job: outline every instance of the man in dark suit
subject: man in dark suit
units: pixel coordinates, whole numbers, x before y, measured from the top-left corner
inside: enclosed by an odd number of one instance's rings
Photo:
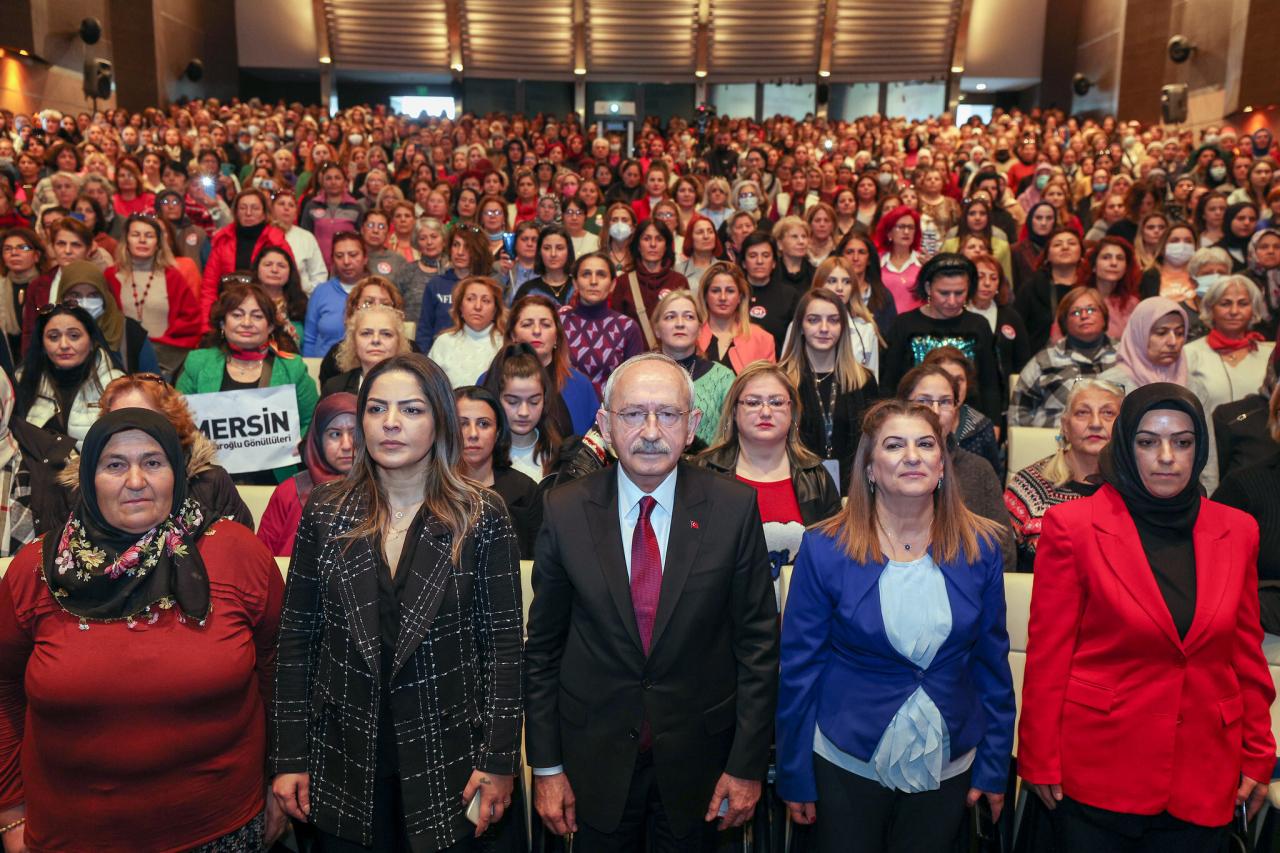
[[[625,362],[610,378],[596,423],[618,456],[618,464],[550,491],[536,548],[526,656],[527,755],[535,774],[535,804],[543,820],[557,834],[573,833],[584,851],[638,851],[643,836],[654,851],[702,851],[714,844],[716,830],[739,826],[753,813],[766,769],[775,707],[778,658],[777,611],[754,490],[722,475],[678,462],[680,453],[692,441],[699,421],[689,374],[664,355],[645,354]]]

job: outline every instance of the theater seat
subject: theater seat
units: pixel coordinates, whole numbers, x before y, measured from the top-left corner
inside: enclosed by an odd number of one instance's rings
[[[1007,478],[1011,478],[1014,473],[1054,453],[1057,448],[1058,430],[1053,428],[1025,427],[1013,426],[1008,429],[1008,471]]]
[[[320,380],[320,369],[323,359],[317,358],[303,358],[303,361],[311,378],[316,382],[318,390],[322,384]]]
[[[1032,590],[1033,574],[1006,573],[1004,577],[1006,604],[1006,624],[1009,635],[1010,645],[1009,663],[1012,675],[1016,706],[1020,715],[1021,699],[1025,667],[1030,603]],[[1014,755],[1017,750],[1017,730],[1015,721],[1014,740]]]
[[[273,486],[257,486],[241,485],[236,488],[240,496],[252,514],[255,532],[260,523],[262,516],[275,489]]]
[[[2,578],[7,570],[12,559],[11,557],[0,558],[0,578]]]
[[[407,341],[413,341],[416,337],[416,321],[409,321],[407,320],[403,322],[403,333]]]

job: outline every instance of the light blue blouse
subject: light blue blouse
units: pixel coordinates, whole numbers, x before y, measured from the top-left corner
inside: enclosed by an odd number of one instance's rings
[[[879,782],[886,787],[910,793],[939,789],[941,781],[960,775],[972,765],[975,749],[951,761],[949,732],[936,705],[921,685],[903,703],[887,727],[868,763],[840,750],[815,727],[814,750],[817,755],[851,773]],[[944,575],[928,554],[912,562],[888,561],[877,583],[886,635],[894,649],[922,670],[927,669],[951,632],[952,616]]]

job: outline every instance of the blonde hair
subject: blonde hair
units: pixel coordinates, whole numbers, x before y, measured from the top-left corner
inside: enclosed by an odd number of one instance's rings
[[[374,314],[384,312],[393,318],[392,324],[397,340],[396,348],[393,355],[407,353],[412,350],[404,334],[404,313],[396,308],[379,304],[372,304],[358,308],[346,319],[344,336],[338,347],[335,357],[338,368],[344,372],[360,366],[356,351],[356,335],[361,322]]]
[[[697,317],[699,331],[702,324],[706,322],[706,315],[703,307],[691,291],[687,289],[666,291],[659,299],[650,315],[650,321],[655,332],[662,315],[672,303],[678,300],[687,300],[692,304]],[[655,347],[656,352],[661,350],[661,344],[659,341]]]
[[[738,448],[739,438],[735,415],[737,403],[745,388],[751,381],[763,377],[772,377],[778,380],[786,389],[791,405],[791,419],[786,438],[787,455],[793,467],[807,467],[819,463],[819,458],[803,444],[799,436],[801,405],[797,388],[780,366],[761,360],[747,365],[730,386],[723,402],[716,441],[698,457],[706,458],[728,447]]]
[[[849,558],[862,563],[879,563],[886,559],[880,546],[877,513],[877,495],[868,476],[879,433],[890,418],[900,416],[922,420],[929,426],[940,452],[943,463],[943,474],[933,494],[933,515],[930,553],[938,564],[962,558],[971,564],[980,558],[982,545],[995,546],[1001,530],[1000,524],[972,513],[965,506],[941,425],[935,412],[927,406],[900,400],[885,400],[874,405],[866,414],[849,481],[847,502],[843,510],[817,525],[816,529],[836,539]]]
[[[805,221],[802,217],[795,215],[788,215],[778,220],[771,231],[771,235],[775,242],[779,242],[789,233],[793,230],[801,230],[807,237],[811,235],[811,229],[809,223]]]
[[[1042,472],[1044,477],[1057,488],[1062,488],[1074,479],[1066,454],[1071,449],[1062,429],[1078,397],[1086,391],[1098,391],[1112,395],[1120,402],[1124,396],[1124,389],[1111,382],[1093,377],[1086,377],[1077,380],[1071,387],[1068,393],[1059,426],[1056,451],[1045,465]]]
[[[825,288],[826,280],[836,268],[842,269],[850,276],[851,288],[849,299],[846,307],[850,314],[876,326],[874,317],[866,306],[862,299],[860,283],[851,263],[847,258],[839,255],[832,255],[826,259],[816,268],[812,283],[811,289]],[[879,331],[877,327],[876,332],[879,339]]]
[[[157,236],[157,249],[152,261],[156,269],[163,270],[174,266],[176,262],[175,257],[166,237],[166,229],[155,219],[149,216],[143,217],[136,215],[131,215],[126,222],[125,232],[117,244],[115,255],[116,268],[130,274],[133,270],[132,258],[129,252],[127,236],[128,230],[134,224],[143,224],[153,229]]]
[[[851,331],[848,309],[835,293],[821,286],[810,290],[801,296],[797,304],[780,360],[779,365],[793,384],[799,387],[809,369],[803,327],[805,313],[812,302],[820,300],[836,306],[841,322],[839,336],[836,345],[834,376],[835,387],[840,393],[860,389],[867,383],[871,375],[857,360],[850,341]]]
[[[745,334],[750,328],[750,309],[751,289],[740,267],[730,261],[716,261],[705,270],[699,281],[697,300],[704,317],[710,317],[710,311],[706,301],[710,284],[717,276],[726,275],[732,279],[739,295],[739,303],[733,333],[735,337]]]

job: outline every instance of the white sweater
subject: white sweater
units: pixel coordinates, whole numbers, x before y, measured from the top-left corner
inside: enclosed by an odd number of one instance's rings
[[[312,233],[295,225],[286,234],[286,239],[298,268],[303,289],[309,295],[321,283],[330,278],[325,260],[317,241]]]
[[[502,346],[501,338],[491,325],[485,329],[477,332],[465,326],[461,330],[437,335],[427,356],[444,370],[455,388],[463,386],[476,384],[480,376],[486,372],[491,362]]]

